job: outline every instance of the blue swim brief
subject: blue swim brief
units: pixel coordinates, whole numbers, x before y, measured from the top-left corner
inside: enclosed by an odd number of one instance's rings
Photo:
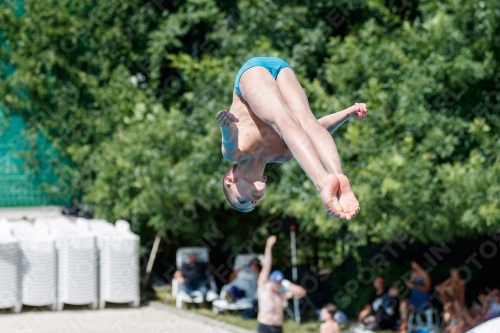
[[[280,71],[285,68],[291,68],[291,66],[283,60],[279,58],[275,57],[255,57],[248,60],[241,68],[238,72],[235,81],[234,88],[236,92],[239,96],[242,96],[239,86],[240,79],[243,73],[247,70],[253,67],[258,67],[258,66],[266,68],[274,78],[275,81]]]

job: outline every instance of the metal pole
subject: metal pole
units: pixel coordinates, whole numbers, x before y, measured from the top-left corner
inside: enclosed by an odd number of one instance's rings
[[[295,229],[295,225],[290,226],[291,247],[292,267],[292,279],[295,284],[297,283],[298,277],[296,263],[297,262],[296,257],[296,244]],[[294,308],[295,320],[297,325],[300,325],[301,321],[300,314],[299,301],[295,296],[293,300]]]

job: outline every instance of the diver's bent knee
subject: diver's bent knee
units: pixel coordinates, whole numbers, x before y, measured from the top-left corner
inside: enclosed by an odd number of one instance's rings
[[[324,129],[324,127],[319,123],[317,119],[314,116],[310,117],[306,117],[302,119],[300,119],[300,124],[303,129],[308,132],[318,133],[318,131],[320,131]]]
[[[271,125],[281,137],[285,131],[289,130],[293,130],[298,127],[300,127],[300,123],[293,117],[287,117],[284,119],[279,119]]]

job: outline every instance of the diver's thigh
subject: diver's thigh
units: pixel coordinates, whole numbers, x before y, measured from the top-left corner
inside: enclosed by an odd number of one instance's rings
[[[245,72],[241,77],[240,84],[240,89],[243,98],[248,104],[255,115],[270,125],[275,126],[282,122],[291,121],[296,122],[289,109],[273,76],[263,67],[253,67]]]
[[[310,108],[308,100],[304,90],[297,79],[292,69],[286,68],[281,70],[277,78],[276,82],[283,98],[293,116],[303,125],[311,121],[317,122],[317,120]]]

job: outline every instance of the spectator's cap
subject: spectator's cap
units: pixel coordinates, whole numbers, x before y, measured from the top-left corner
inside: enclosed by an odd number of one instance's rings
[[[270,273],[272,274],[269,275],[269,279],[274,283],[278,284],[279,283],[284,279],[284,274],[280,270],[276,270]]]

